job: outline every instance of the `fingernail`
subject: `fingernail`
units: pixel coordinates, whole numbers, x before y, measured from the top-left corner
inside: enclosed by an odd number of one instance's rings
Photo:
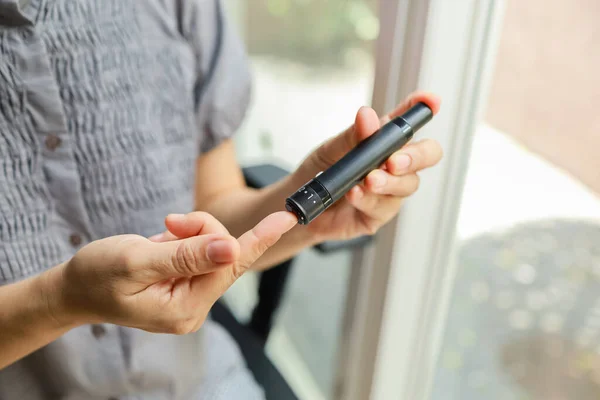
[[[410,156],[406,154],[402,154],[395,156],[395,157],[393,161],[394,165],[397,170],[404,170],[408,168],[411,164],[412,160]]]
[[[383,172],[381,171],[376,171],[372,176],[372,180],[374,187],[379,188],[384,186],[387,182],[387,178]]]
[[[216,263],[225,263],[232,262],[232,251],[231,244],[226,240],[218,240],[211,243],[207,246],[206,253],[209,260]]]
[[[169,214],[168,217],[170,220],[179,221],[183,220],[185,217],[185,215],[183,214]]]

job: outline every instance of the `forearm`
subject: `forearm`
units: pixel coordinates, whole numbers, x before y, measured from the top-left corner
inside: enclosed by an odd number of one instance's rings
[[[55,300],[56,295],[55,291],[56,287],[53,276],[57,272],[54,268],[37,276],[12,284],[0,287],[0,370],[51,342],[61,336],[74,326],[61,320],[60,322],[53,313],[54,308],[51,302]]]
[[[234,189],[222,194],[208,203],[202,206],[202,210],[210,213],[223,223],[233,236],[238,237],[245,232],[253,228],[262,218],[271,213],[283,210],[286,197],[302,184],[294,181],[293,174],[286,178],[268,187],[258,190],[245,187]],[[298,225],[283,236],[277,244],[271,248],[253,265],[253,269],[266,269],[292,257],[303,249],[319,242],[319,238],[309,231],[307,227],[302,225]]]

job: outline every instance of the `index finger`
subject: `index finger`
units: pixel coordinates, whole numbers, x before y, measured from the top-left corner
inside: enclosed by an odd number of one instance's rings
[[[239,264],[241,268],[247,269],[288,231],[298,224],[298,218],[292,213],[285,211],[281,211],[269,215],[260,222],[252,229],[238,238],[240,246],[240,251]]]
[[[439,111],[441,103],[440,97],[430,92],[422,91],[416,91],[410,95],[392,111],[385,116],[381,120],[382,125],[388,122],[392,119],[401,115],[409,109],[418,103],[421,102],[425,103],[432,111],[435,116]]]

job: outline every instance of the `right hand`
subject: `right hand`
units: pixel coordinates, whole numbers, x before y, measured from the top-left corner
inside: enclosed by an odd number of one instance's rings
[[[92,242],[79,250],[71,260],[49,271],[53,289],[48,294],[48,302],[54,318],[65,325],[78,325],[88,323],[110,323],[137,328],[152,332],[184,334],[196,331],[200,328],[212,306],[223,294],[266,250],[277,242],[283,234],[296,225],[297,220],[291,213],[277,212],[266,217],[252,229],[237,239],[229,235],[224,226],[208,213],[194,213],[196,218],[203,219],[198,235],[186,239],[157,243],[138,235],[120,235]]]

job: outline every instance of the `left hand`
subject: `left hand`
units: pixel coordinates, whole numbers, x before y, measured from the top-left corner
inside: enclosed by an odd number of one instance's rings
[[[371,172],[363,181],[348,192],[344,198],[340,200],[306,227],[318,241],[331,240],[343,240],[374,233],[397,214],[404,199],[414,193],[419,185],[419,171],[437,164],[442,159],[442,148],[436,140],[426,139],[415,142],[411,142],[395,153],[379,168]],[[313,178],[318,172],[323,171],[332,165],[361,141],[370,136],[391,119],[402,114],[416,103],[423,102],[429,106],[435,115],[440,109],[440,99],[433,94],[422,92],[415,92],[388,114],[380,119],[372,108],[362,107],[357,113],[354,124],[345,131],[329,140],[308,156],[293,175],[294,180],[304,183]]]

